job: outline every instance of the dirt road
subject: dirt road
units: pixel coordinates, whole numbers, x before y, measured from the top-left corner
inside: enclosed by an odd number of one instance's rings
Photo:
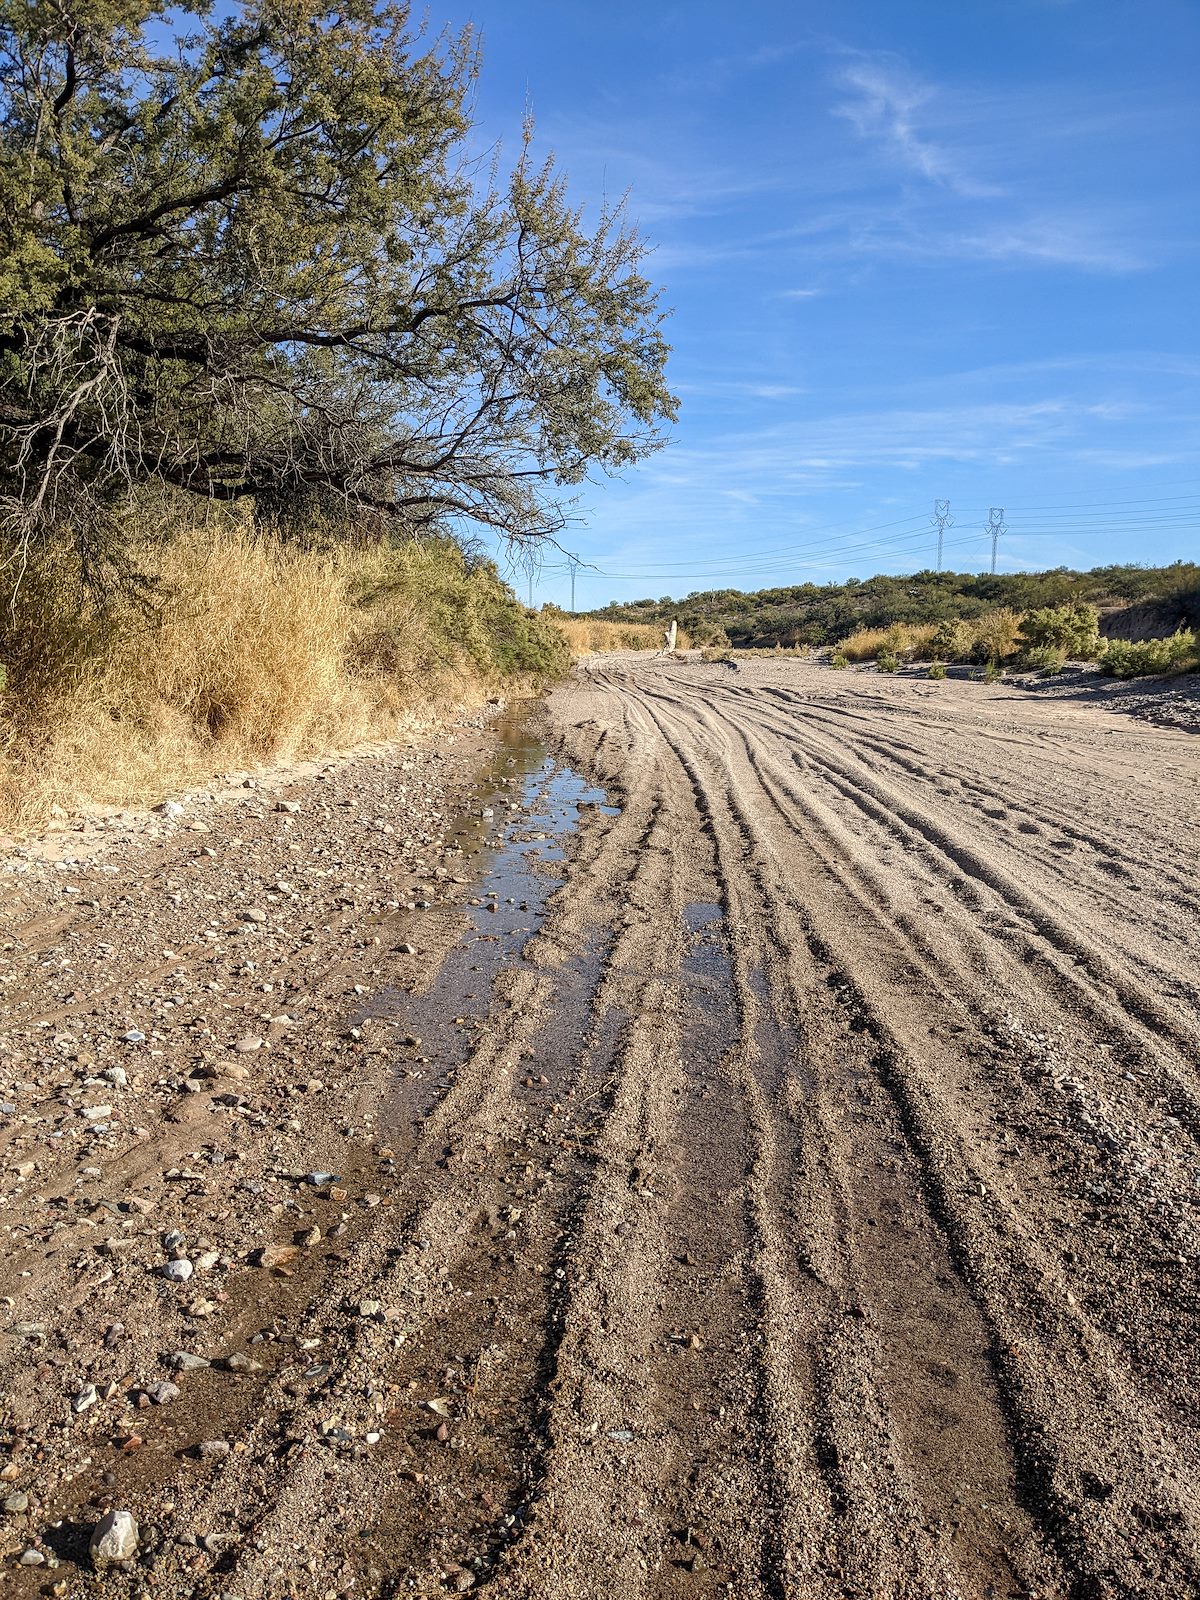
[[[45,1127],[14,1098],[5,1161],[11,1252],[3,1361],[17,1508],[5,1527],[9,1592],[341,1596],[488,1590],[509,1600],[733,1595],[753,1600],[1183,1597],[1200,1593],[1200,1448],[1196,1206],[1200,1203],[1200,744],[1108,711],[989,686],[837,674],[809,664],[596,661],[550,701],[546,752],[519,734],[472,787],[463,751],[424,795],[396,801],[396,767],[367,763],[326,775],[324,816],[303,787],[290,834],[265,806],[252,829],[212,812],[210,858],[185,831],[163,846],[156,885],[175,880],[171,1021],[158,975],[141,980],[163,1066],[145,1071],[132,1136],[117,1113],[81,1146],[79,1104]],[[55,1059],[93,1073],[133,1052],[114,1001],[91,989],[99,924],[64,959],[63,932],[33,941],[35,878],[10,952],[23,1000],[4,1043],[49,1100]],[[277,876],[281,851],[293,862],[257,933],[235,935],[189,885],[207,873],[242,873],[238,903]],[[86,1534],[105,1507],[129,1508],[142,1526],[133,1565],[89,1577]],[[133,848],[86,917],[160,915]],[[258,1050],[236,1050],[240,1014],[269,983],[290,1002]],[[329,901],[319,860],[356,864],[357,902]],[[172,1255],[195,1266],[182,1284],[162,1275]],[[372,829],[391,795],[397,837]],[[419,864],[429,874],[425,912],[410,884]],[[178,1392],[156,1405],[148,1387],[168,1376]]]

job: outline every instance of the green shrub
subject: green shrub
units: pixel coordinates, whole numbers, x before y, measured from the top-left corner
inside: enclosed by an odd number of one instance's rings
[[[881,650],[876,657],[876,664],[879,671],[890,674],[898,671],[901,664],[898,656],[885,650]]]
[[[1048,676],[1061,672],[1067,659],[1067,651],[1062,645],[1040,645],[1024,651],[1024,660],[1027,665],[1039,669],[1042,674]]]
[[[965,622],[960,619],[947,619],[938,625],[931,644],[931,655],[935,661],[957,662],[968,659],[971,650],[972,638],[971,630]]]
[[[830,655],[829,663],[830,667],[836,670],[844,670],[848,668],[850,664],[849,659],[843,652],[835,652]]]
[[[1101,654],[1103,647],[1099,632],[1097,610],[1093,605],[1074,603],[1057,607],[1046,607],[1029,612],[1021,619],[1018,641],[1026,660],[1036,665],[1033,651],[1057,651],[1062,653],[1062,659],[1093,660]]]
[[[1200,634],[1190,630],[1181,630],[1169,638],[1143,641],[1108,640],[1099,661],[1100,670],[1111,676],[1125,679],[1142,676],[1149,676],[1200,668]]]
[[[935,662],[929,667],[927,675],[929,679],[940,680],[945,679],[947,675],[946,670],[946,666],[940,662]]]

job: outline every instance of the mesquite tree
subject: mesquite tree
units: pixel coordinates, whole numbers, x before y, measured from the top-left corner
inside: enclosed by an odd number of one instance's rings
[[[474,521],[522,544],[554,535],[571,491],[593,468],[616,472],[657,446],[673,413],[658,293],[643,274],[644,244],[617,208],[588,224],[553,166],[533,163],[527,138],[511,172],[473,148],[468,98],[479,66],[471,34],[424,39],[401,0],[246,0],[219,20],[198,0],[166,12],[143,0],[0,0],[0,506],[10,554],[47,530],[75,537],[86,567],[131,498],[152,485],[221,502],[249,496],[283,523],[313,507],[409,529]]]

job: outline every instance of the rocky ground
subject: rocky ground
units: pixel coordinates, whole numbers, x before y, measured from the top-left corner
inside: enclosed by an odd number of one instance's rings
[[[542,711],[456,727],[435,748],[390,749],[208,800],[8,857],[1,884],[0,1261],[0,1585],[12,1594],[354,1597],[489,1589],[508,1598],[735,1595],[750,1600],[915,1597],[1170,1600],[1200,1591],[1198,1360],[1200,750],[1193,737],[1091,704],[991,685],[842,674],[802,661],[713,664],[608,659],[593,662]]]

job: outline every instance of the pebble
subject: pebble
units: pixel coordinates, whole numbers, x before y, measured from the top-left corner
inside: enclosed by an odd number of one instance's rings
[[[267,912],[260,908],[250,908],[242,912],[242,920],[257,924],[265,923],[268,919]]]
[[[240,1052],[248,1053],[257,1051],[262,1048],[264,1041],[260,1036],[245,1035],[236,1040],[235,1049]]]
[[[220,1439],[206,1440],[198,1445],[197,1452],[201,1459],[218,1459],[226,1457],[230,1454],[231,1446],[226,1440]]]
[[[262,1364],[258,1362],[241,1352],[237,1352],[227,1357],[224,1364],[227,1370],[239,1373],[253,1373],[262,1371]]]
[[[131,1029],[122,1036],[125,1041],[132,1044],[136,1044],[145,1042],[146,1036],[144,1032],[136,1029]]]
[[[29,1503],[27,1494],[22,1491],[16,1491],[6,1497],[3,1503],[3,1508],[5,1512],[14,1514],[26,1511]]]
[[[171,1281],[179,1283],[187,1282],[193,1274],[193,1265],[189,1260],[183,1258],[167,1262],[161,1269],[162,1275]]]
[[[153,1404],[161,1406],[169,1403],[179,1398],[180,1390],[176,1384],[167,1380],[163,1380],[148,1387],[145,1392]]]
[[[99,1399],[98,1391],[93,1384],[87,1384],[73,1397],[72,1406],[76,1414],[81,1413],[97,1403]]]
[[[262,1267],[278,1271],[286,1269],[296,1260],[299,1253],[298,1245],[290,1244],[276,1244],[265,1245],[258,1251],[258,1263]]]
[[[132,1559],[138,1549],[138,1524],[130,1512],[126,1510],[110,1510],[99,1521],[93,1531],[89,1545],[89,1551],[95,1566],[100,1569],[111,1563],[126,1562]]]
[[[173,1352],[168,1358],[168,1364],[176,1370],[185,1371],[201,1370],[210,1367],[211,1363],[208,1359],[187,1351],[180,1351]]]
[[[43,1564],[46,1559],[44,1552],[32,1547],[25,1549],[19,1559],[19,1564],[23,1566],[35,1566]]]
[[[315,1170],[305,1174],[303,1180],[306,1184],[316,1187],[324,1187],[337,1181],[337,1174]]]

